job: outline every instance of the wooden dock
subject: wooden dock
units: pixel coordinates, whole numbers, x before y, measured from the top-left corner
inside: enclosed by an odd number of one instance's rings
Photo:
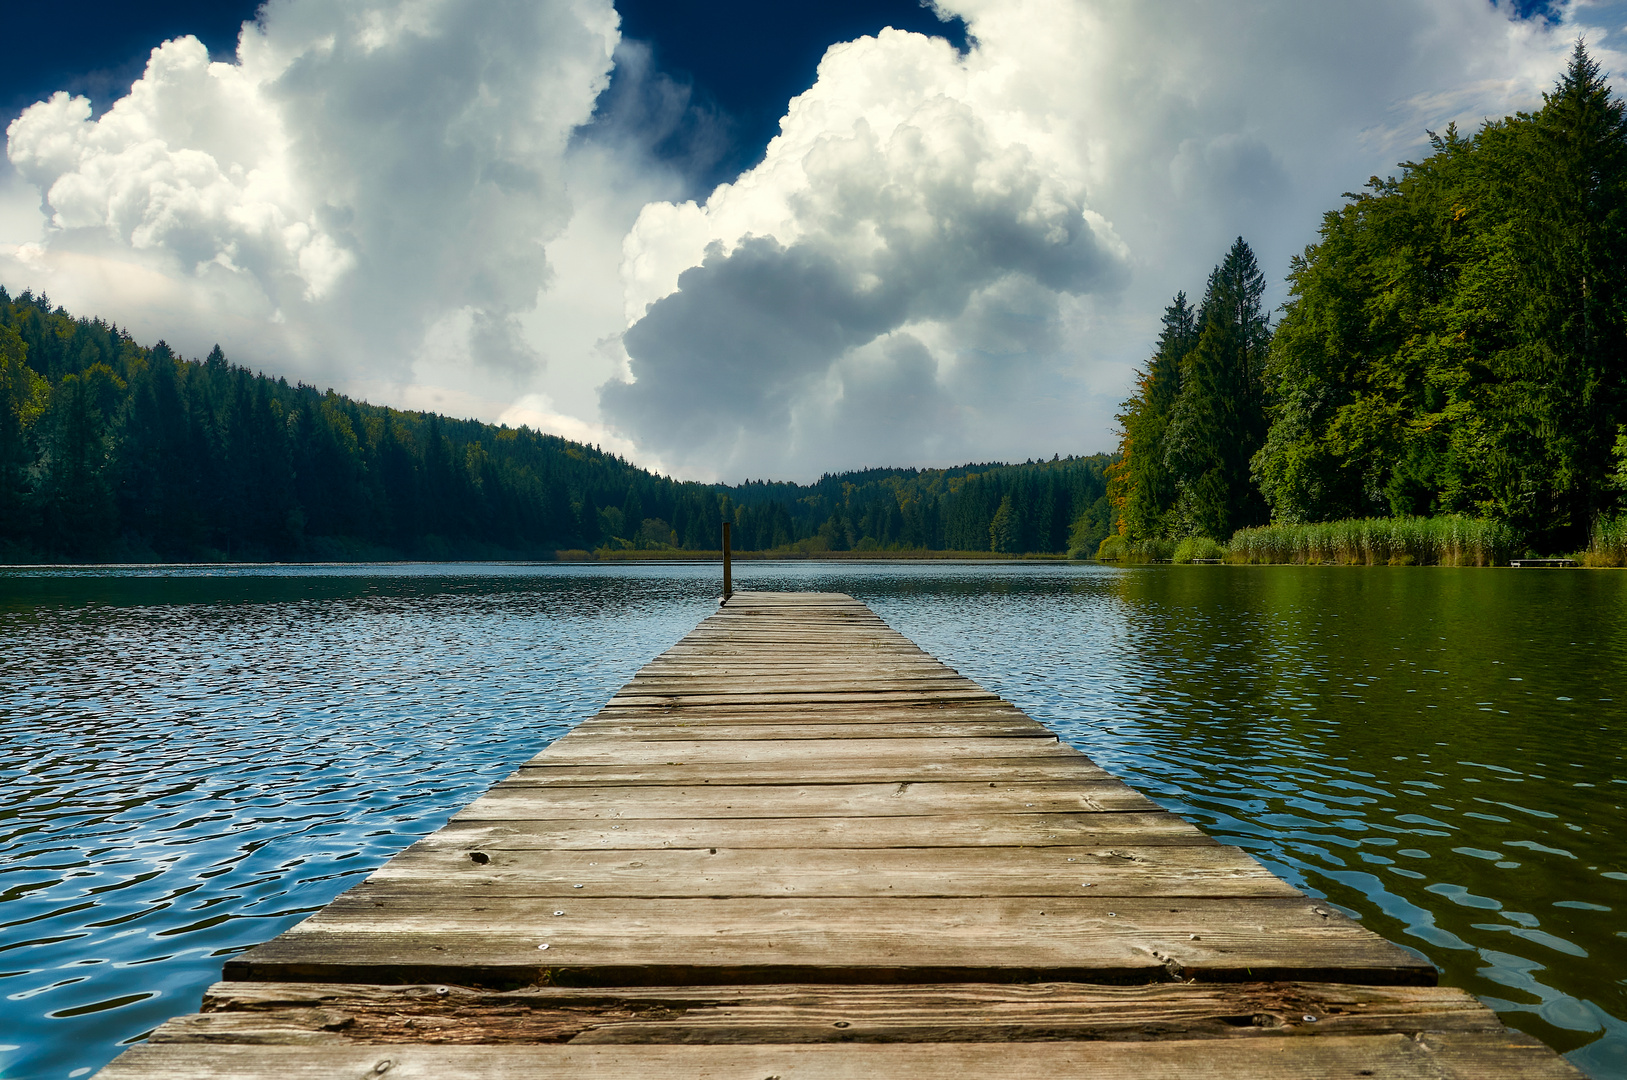
[[[1016,708],[935,660],[847,595],[812,593],[741,593],[644,669],[597,714],[308,921],[229,962],[198,1014],[173,1019],[102,1072],[110,1080],[213,1078],[712,1077],[748,1080],[964,1077],[1579,1077],[1541,1042],[1508,1030],[1469,994],[1438,986],[1432,965],[1282,882],[1239,849],[1222,845],[1109,775]]]

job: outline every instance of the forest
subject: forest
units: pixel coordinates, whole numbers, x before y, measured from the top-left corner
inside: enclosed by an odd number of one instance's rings
[[[715,551],[727,516],[737,549],[796,552],[944,550],[1014,554],[1092,552],[1111,528],[1104,456],[941,470],[877,470],[824,477],[815,484],[749,483],[734,487],[681,482],[646,471],[610,453],[536,432],[383,407],[252,372],[229,361],[217,346],[201,361],[181,358],[163,341],[146,348],[110,322],[73,316],[41,295],[0,290],[0,562],[553,558],[558,552]]]
[[[1196,306],[1179,293],[1167,309],[1155,350],[1119,417],[1122,443],[1110,477],[1119,535],[1131,548],[1199,537],[1224,544],[1239,530],[1268,525],[1294,527],[1352,519],[1463,517],[1509,529],[1516,549],[1572,553],[1615,528],[1627,496],[1627,117],[1581,42],[1539,110],[1485,123],[1476,134],[1430,133],[1431,155],[1365,187],[1323,218],[1318,241],[1291,262],[1288,299],[1274,328],[1262,306],[1265,280],[1241,237],[1212,273]]]

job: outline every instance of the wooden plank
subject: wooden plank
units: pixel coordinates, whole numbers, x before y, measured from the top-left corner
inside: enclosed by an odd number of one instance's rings
[[[858,643],[796,643],[795,648],[788,648],[784,642],[742,640],[704,643],[681,641],[673,646],[665,656],[675,660],[702,659],[712,662],[723,660],[734,662],[782,661],[789,654],[805,661],[833,662],[844,657],[855,663],[929,657],[913,643],[896,643],[873,641]]]
[[[1363,987],[1308,983],[1169,984],[1117,987],[1062,983],[905,985],[884,987],[805,985],[599,989],[544,987],[502,992],[456,986],[221,982],[205,993],[203,1014],[170,1020],[151,1036],[156,1043],[250,1043],[266,1045],[441,1043],[501,1045],[573,1041],[578,1044],[897,1042],[994,1042],[1079,1039],[1157,1040],[1200,1037],[1226,1039],[1411,1031],[1503,1033],[1492,1011],[1461,990],[1438,987]]]
[[[449,843],[492,852],[511,850],[631,850],[669,848],[888,848],[1053,847],[1129,848],[1139,846],[1219,846],[1217,842],[1181,818],[1170,813],[1096,812],[1063,814],[948,816],[738,818],[699,820],[691,818],[514,820],[510,821],[454,820],[435,835]]]
[[[973,700],[1000,699],[971,681],[957,676],[947,677],[845,676],[834,672],[825,676],[802,673],[781,677],[756,675],[747,680],[734,677],[683,676],[658,678],[634,677],[611,698],[612,703],[640,697],[706,698],[720,696],[741,696],[743,680],[749,683],[748,695],[777,703],[783,695],[843,695],[838,700],[874,695],[880,700],[898,700],[898,694],[913,694],[915,699],[948,700],[968,698]]]
[[[662,741],[652,742],[628,738],[602,739],[571,733],[549,746],[546,760],[561,764],[594,764],[613,765],[683,763],[698,764],[804,762],[811,768],[830,766],[837,762],[895,762],[906,767],[922,761],[950,762],[991,758],[1054,758],[1083,764],[1089,759],[1065,744],[1037,739],[924,738],[918,739],[846,739],[819,746],[817,756],[803,743],[786,744],[751,740]]]
[[[939,721],[923,718],[909,722],[827,723],[811,722],[730,724],[726,718],[691,717],[685,720],[597,719],[582,722],[576,730],[585,735],[617,739],[625,737],[646,740],[776,740],[783,741],[864,738],[1037,738],[1055,743],[1057,735],[1032,721]]]
[[[871,658],[927,657],[931,655],[904,637],[857,636],[846,641],[834,638],[824,641],[807,640],[789,643],[798,647],[790,648],[776,635],[765,631],[755,634],[741,633],[729,636],[709,637],[689,636],[676,643],[664,656],[674,659],[685,659],[697,656],[742,656],[782,660],[788,655],[803,659],[826,659],[842,655],[861,661]]]
[[[695,653],[686,656],[665,652],[638,670],[639,675],[672,675],[679,672],[696,672],[707,675],[755,675],[759,672],[812,673],[840,672],[845,665],[835,656],[822,660],[779,652],[761,657],[717,657]],[[859,665],[850,658],[848,664],[866,672],[886,672],[895,675],[936,675],[941,672],[955,672],[955,668],[917,648],[913,655],[867,655]]]
[[[980,701],[995,703],[1000,699],[985,690],[935,690],[930,693],[918,693],[912,690],[847,691],[789,690],[779,693],[764,690],[735,693],[707,693],[703,695],[617,695],[605,708],[621,708],[625,706],[676,706],[693,709],[702,706],[726,706],[730,704],[780,703],[787,704],[865,704],[910,703]]]
[[[904,702],[780,704],[761,702],[723,706],[713,705],[702,707],[677,705],[643,706],[607,705],[590,719],[628,722],[642,720],[705,722],[725,721],[743,723],[755,721],[780,724],[812,722],[875,723],[940,722],[951,720],[993,720],[1041,725],[1006,702]]]
[[[712,784],[626,789],[590,786],[541,788],[526,784],[499,783],[458,814],[457,820],[523,820],[601,817],[609,819],[634,818],[826,817],[833,816],[880,817],[1003,813],[1028,814],[1119,811],[1160,812],[1158,805],[1119,781],[1105,780],[1009,784],[999,787],[963,782],[743,785]]]
[[[1394,1080],[1472,1080],[1517,1075],[1540,1080],[1575,1080],[1582,1074],[1537,1041],[1519,1034],[1453,1033],[1412,1036],[1397,1034],[1242,1040],[1099,1041],[1087,1042],[675,1045],[432,1046],[423,1044],[286,1046],[195,1044],[152,1044],[132,1048],[101,1074],[111,1080],[218,1080],[227,1076],[243,1080],[327,1080],[388,1075],[394,1080],[583,1080],[589,1078],[709,1077],[748,1080],[942,1080],[944,1076],[999,1077],[1009,1080],[1190,1080],[1196,1074],[1212,1080],[1315,1080],[1369,1075]]]
[[[844,672],[840,665],[786,667],[782,665],[750,665],[736,662],[684,665],[651,673],[648,668],[635,677],[640,685],[655,683],[685,683],[696,679],[732,684],[738,688],[743,682],[758,683],[787,682],[797,680],[836,680],[847,674],[855,676],[846,683],[891,680],[910,687],[951,681],[940,671],[907,668],[894,664],[866,664],[861,670]]]
[[[453,893],[545,897],[605,896],[642,898],[746,896],[895,897],[1065,896],[1118,897],[1293,897],[1301,894],[1246,855],[1227,847],[1110,849],[1064,848],[779,849],[533,850],[472,849],[431,839],[413,846],[371,877],[368,883],[397,889],[411,883]]]
[[[704,663],[690,663],[642,669],[635,678],[652,681],[676,681],[694,678],[733,681],[736,686],[747,681],[809,679],[833,679],[849,672],[862,679],[890,679],[905,683],[930,682],[944,679],[949,669],[933,666],[874,661],[861,665],[844,665],[834,662],[820,665],[804,664],[790,666],[780,662],[751,662],[739,660],[715,660]]]
[[[967,758],[951,762],[890,759],[881,762],[846,759],[832,764],[806,762],[805,758],[776,762],[601,764],[559,764],[544,753],[520,766],[503,784],[634,786],[640,785],[834,783],[861,782],[923,782],[949,780],[986,784],[1026,783],[1048,780],[1070,781],[1109,778],[1109,773],[1085,760],[1070,758],[999,757]]]
[[[1148,982],[1174,977],[1221,981],[1276,979],[1427,985],[1436,979],[1432,965],[1328,908],[1305,899],[965,898],[887,900],[807,897],[636,900],[580,895],[555,909],[532,898],[466,897],[413,888],[390,890],[381,885],[353,891],[277,939],[226,962],[227,978],[390,982],[449,981],[481,985],[555,984],[608,986],[792,982],[1029,981]]]
[[[877,724],[893,727],[908,724],[993,724],[1045,732],[1046,737],[1056,741],[1056,733],[1019,712],[993,708],[924,709],[920,708],[892,709],[813,708],[809,709],[622,709],[604,709],[577,726],[592,734],[597,724],[689,725],[715,731],[734,724],[739,726],[765,724],[792,729],[801,725],[824,724],[856,725]],[[848,738],[865,738],[865,731],[855,726]],[[939,735],[939,738],[976,738],[976,735]]]

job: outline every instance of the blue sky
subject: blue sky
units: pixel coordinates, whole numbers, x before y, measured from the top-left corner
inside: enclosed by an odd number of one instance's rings
[[[1076,0],[834,0],[803,6],[685,0],[278,0],[264,5],[216,3],[30,5],[7,13],[14,48],[0,74],[8,153],[0,168],[0,284],[35,290],[198,356],[218,341],[236,362],[386,403],[526,425],[612,447],[645,464],[692,478],[809,477],[841,468],[1023,458],[1111,449],[1114,414],[1175,290],[1194,292],[1236,235],[1252,243],[1280,303],[1283,273],[1341,194],[1421,150],[1425,131],[1535,106],[1580,33],[1609,70],[1623,70],[1620,4],[1492,4],[1484,0],[1370,0],[1361,4]]]

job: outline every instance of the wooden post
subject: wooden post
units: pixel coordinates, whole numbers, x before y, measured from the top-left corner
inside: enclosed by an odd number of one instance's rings
[[[732,595],[731,537],[731,523],[724,521],[722,525],[722,543],[723,585],[722,602],[726,604]]]

